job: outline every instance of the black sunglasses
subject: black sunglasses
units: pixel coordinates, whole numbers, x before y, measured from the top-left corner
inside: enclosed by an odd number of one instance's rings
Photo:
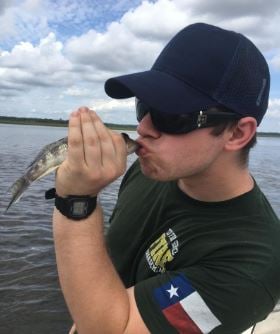
[[[141,121],[148,112],[150,114],[153,125],[158,131],[170,134],[182,134],[190,132],[196,129],[209,127],[217,125],[225,120],[239,120],[242,116],[237,114],[233,112],[227,111],[226,107],[221,107],[226,111],[221,111],[214,108],[207,110],[202,110],[198,112],[194,112],[187,114],[171,114],[160,112],[150,107],[141,101],[136,98],[136,115],[138,122],[142,122]]]

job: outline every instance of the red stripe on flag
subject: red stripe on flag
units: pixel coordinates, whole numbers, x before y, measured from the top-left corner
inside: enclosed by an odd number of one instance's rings
[[[202,332],[184,310],[181,305],[180,303],[176,303],[162,310],[166,318],[172,326],[176,328],[179,333],[180,334],[202,334]]]

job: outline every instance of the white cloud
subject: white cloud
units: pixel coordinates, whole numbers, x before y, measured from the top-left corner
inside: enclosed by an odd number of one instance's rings
[[[72,38],[66,43],[65,52],[74,64],[89,65],[95,70],[109,72],[124,73],[150,68],[164,44],[180,29],[189,24],[200,21],[219,25],[225,28],[239,31],[247,35],[264,51],[273,50],[279,43],[278,24],[280,13],[275,10],[277,4],[274,0],[271,7],[258,2],[256,10],[251,1],[243,2],[244,13],[237,9],[235,14],[231,13],[237,4],[232,0],[225,4],[219,0],[213,1],[213,8],[209,5],[209,1],[203,0],[198,1],[190,0],[160,0],[154,3],[146,1],[136,8],[127,12],[119,22],[112,22],[103,33],[91,29],[87,33]],[[260,14],[262,8],[270,20],[264,24],[264,17]],[[92,73],[90,78],[95,79]],[[220,9],[215,12],[215,8]]]
[[[102,34],[92,30],[80,37],[74,37],[67,42],[65,49],[69,58],[75,63],[92,66],[92,68],[108,72],[119,72],[135,70],[144,68],[153,61],[155,53],[159,51],[161,46],[154,42],[147,40],[139,40],[124,26],[116,22],[111,24],[106,32]]]
[[[1,0],[0,5],[0,14],[3,14],[8,7],[12,6],[15,1],[11,0]]]
[[[1,19],[0,40],[5,44],[10,46],[15,43],[25,40],[36,43],[50,32],[56,29],[58,37],[63,37],[64,40],[73,35],[79,35],[87,31],[94,26],[101,30],[105,28],[108,22],[112,21],[110,17],[120,18],[124,12],[130,8],[136,7],[142,0],[106,0],[102,1],[98,0],[38,0],[0,0],[0,15]]]
[[[121,24],[137,38],[141,38],[145,40],[164,42],[177,32],[179,30],[192,21],[190,15],[190,10],[182,11],[176,6],[176,1],[165,0],[161,0],[155,3],[144,1],[141,6],[137,7],[135,10],[127,12],[121,19]]]
[[[42,11],[41,5],[41,1],[29,0],[18,2],[14,1],[14,5],[9,7],[3,14],[1,17],[0,39],[2,42],[10,44],[14,42],[18,42],[26,40],[30,41],[34,41],[47,35],[49,31],[48,20],[44,15],[41,15]]]
[[[71,87],[70,87],[64,91],[63,91],[62,95],[70,96],[74,96],[78,97],[83,96],[90,96],[92,92],[89,89],[85,88],[81,88],[77,86],[73,86]]]
[[[73,0],[36,0],[4,1],[0,1],[0,40],[1,44],[0,55],[0,96],[5,102],[0,104],[1,110],[8,113],[21,112],[26,114],[33,109],[38,116],[47,115],[54,117],[68,117],[68,112],[81,105],[89,105],[100,111],[107,121],[122,119],[130,123],[135,119],[135,114],[130,112],[135,102],[115,101],[106,97],[103,88],[105,80],[116,75],[149,69],[164,45],[174,34],[186,25],[196,22],[204,22],[239,31],[251,38],[267,57],[271,66],[280,69],[280,24],[280,7],[279,0],[271,0],[268,5],[266,1],[254,0],[172,0],[145,1],[111,0],[82,0],[78,2]],[[270,101],[270,108],[266,117],[272,118],[278,115],[279,107],[275,99]],[[109,15],[114,15],[112,20]],[[21,110],[17,111],[20,104]]]
[[[270,62],[276,69],[280,70],[280,50],[279,53],[272,58]]]
[[[134,97],[129,99],[120,100],[96,99],[89,103],[90,108],[98,112],[103,121],[108,123],[112,122],[113,119],[115,123],[122,124],[137,124],[135,110],[135,101]]]
[[[63,56],[62,51],[63,45],[57,41],[54,34],[50,33],[47,37],[41,40],[38,46],[34,46],[28,42],[22,42],[15,46],[10,52],[6,51],[2,52],[0,59],[1,82],[0,87],[4,85],[9,86],[14,86],[16,89],[26,87],[27,91],[33,86],[59,86],[71,83],[71,70],[72,66],[70,62]]]
[[[63,47],[62,43],[56,41],[55,33],[50,33],[47,37],[41,40],[38,46],[34,46],[29,42],[22,42],[15,46],[10,52],[6,51],[2,52],[0,60],[1,62],[1,66],[11,68],[15,67],[32,69],[30,70],[35,71],[49,73],[59,69],[68,70],[70,63],[63,56],[61,52]]]
[[[267,110],[267,115],[272,118],[276,118],[280,119],[280,98],[273,98],[275,99],[270,99],[269,103],[268,112]]]
[[[251,15],[255,15],[264,17],[274,15],[276,11],[279,11],[279,0],[270,0],[268,5],[267,1],[257,0],[226,0],[228,1],[220,0],[198,0],[175,0],[176,4],[181,5],[181,8],[186,9],[190,7],[192,8],[193,13],[197,14],[204,13],[208,13],[218,18],[229,18],[246,16]]]
[[[92,103],[92,108],[95,110],[101,111],[108,112],[112,110],[119,109],[134,109],[135,107],[135,103],[134,98],[130,98],[132,99],[120,100],[110,100],[106,99],[94,100]]]

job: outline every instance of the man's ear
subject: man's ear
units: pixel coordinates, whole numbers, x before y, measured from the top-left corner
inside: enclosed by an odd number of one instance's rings
[[[255,118],[251,117],[244,117],[239,120],[237,125],[233,127],[230,131],[231,131],[231,135],[226,144],[225,145],[225,149],[228,151],[236,151],[242,149],[252,138],[256,132],[257,126],[257,122]]]

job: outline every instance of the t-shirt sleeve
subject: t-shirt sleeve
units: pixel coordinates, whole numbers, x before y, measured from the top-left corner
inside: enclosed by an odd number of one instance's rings
[[[172,333],[189,334],[199,334],[203,333],[220,334],[239,334],[257,322],[263,320],[273,308],[273,303],[269,295],[261,284],[245,277],[234,278],[225,277],[216,270],[194,266],[174,272],[168,272],[158,275],[136,284],[135,289],[135,298],[140,313],[146,325],[151,333],[172,334]]]

